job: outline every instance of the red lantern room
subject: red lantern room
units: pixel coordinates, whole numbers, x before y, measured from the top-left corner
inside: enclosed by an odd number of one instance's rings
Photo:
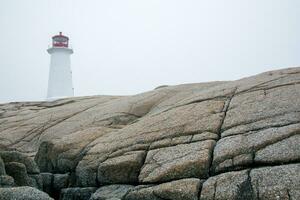
[[[68,48],[69,38],[66,36],[62,35],[62,32],[59,32],[59,35],[56,35],[52,37],[52,46],[55,47],[64,47]]]

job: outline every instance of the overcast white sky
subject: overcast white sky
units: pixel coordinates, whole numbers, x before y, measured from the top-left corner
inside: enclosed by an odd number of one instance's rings
[[[73,76],[73,82],[76,96],[99,94],[109,94],[118,95],[133,94],[150,90],[160,85],[167,85],[218,80],[233,80],[265,71],[288,67],[300,66],[300,0],[294,0],[145,0],[15,0],[0,0],[0,102],[34,100],[43,100],[46,95],[50,57],[46,50],[51,41],[51,37],[60,31],[69,36],[75,53],[71,57]]]

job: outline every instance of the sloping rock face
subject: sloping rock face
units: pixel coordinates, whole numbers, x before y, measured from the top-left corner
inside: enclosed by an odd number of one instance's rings
[[[152,91],[132,96],[98,96],[64,99],[51,102],[29,102],[4,104],[0,105],[0,185],[7,194],[11,191],[21,191],[36,188],[47,193],[54,199],[147,200],[172,200],[273,199],[300,199],[300,68],[291,68],[265,73],[235,81],[202,83],[160,87]]]

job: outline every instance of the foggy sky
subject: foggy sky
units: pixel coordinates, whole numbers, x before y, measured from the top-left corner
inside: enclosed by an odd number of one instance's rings
[[[34,100],[42,100],[46,97],[50,57],[46,50],[51,42],[51,37],[61,31],[68,36],[75,51],[71,58],[75,96],[99,94],[111,95],[121,95],[134,94],[150,90],[160,85],[168,85],[219,80],[232,80],[270,70],[288,67],[300,66],[300,0],[213,0],[208,1],[196,0],[104,0],[0,0],[0,102]]]

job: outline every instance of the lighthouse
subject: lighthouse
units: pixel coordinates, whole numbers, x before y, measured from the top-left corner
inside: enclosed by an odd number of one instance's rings
[[[69,38],[61,33],[52,37],[52,46],[46,50],[51,56],[49,73],[48,86],[47,96],[47,100],[53,100],[61,98],[70,97],[74,96],[71,67],[70,56],[73,52],[73,48],[69,48]]]

